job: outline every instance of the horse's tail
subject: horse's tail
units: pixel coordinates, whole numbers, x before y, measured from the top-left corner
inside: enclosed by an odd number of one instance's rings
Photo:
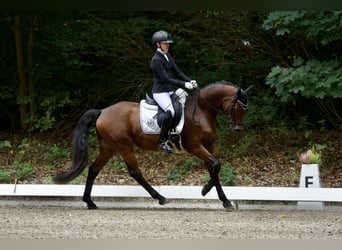
[[[79,120],[73,132],[72,147],[73,156],[72,159],[72,166],[68,171],[64,172],[58,173],[52,178],[55,183],[66,183],[72,180],[82,173],[88,161],[88,131],[96,126],[96,122],[101,113],[101,110],[92,109],[84,113]]]

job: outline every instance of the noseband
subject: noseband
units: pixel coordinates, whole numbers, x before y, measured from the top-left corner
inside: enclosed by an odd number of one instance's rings
[[[227,116],[229,121],[230,121],[232,127],[234,127],[236,125],[243,125],[243,122],[237,122],[234,120],[235,114],[235,108],[237,104],[239,105],[241,109],[245,111],[246,110],[248,106],[248,101],[247,104],[242,103],[239,99],[238,101],[237,95],[235,93],[234,98],[229,107],[225,110],[224,111]]]

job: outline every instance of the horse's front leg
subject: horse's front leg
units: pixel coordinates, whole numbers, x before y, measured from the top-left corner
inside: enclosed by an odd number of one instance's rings
[[[215,185],[218,195],[219,199],[223,202],[224,209],[225,208],[229,210],[233,210],[233,206],[224,193],[223,189],[219,180],[219,173],[221,168],[218,160],[212,155],[202,146],[200,148],[194,151],[193,152],[193,153],[205,162],[209,172],[211,178],[210,179],[207,184],[203,187],[202,191],[202,195],[205,196]]]
[[[210,163],[209,166],[212,166],[211,171],[208,171],[213,174],[211,174],[211,178],[208,183],[203,189],[205,189],[205,187],[209,188],[212,188],[214,184],[215,185],[218,195],[219,198],[223,203],[224,208],[231,210],[233,209],[233,205],[231,203],[227,198],[224,192],[221,184],[219,180],[219,175],[221,167],[220,166],[219,162],[215,157],[211,156],[209,158]],[[206,190],[202,190],[202,195],[203,193]],[[207,191],[209,192],[210,189]]]
[[[220,166],[218,161],[214,158],[209,157],[209,161],[211,159],[210,163],[206,162],[205,163],[210,175],[210,178],[207,184],[203,186],[202,191],[202,195],[204,196],[208,193],[209,193],[212,188],[214,187],[215,183],[215,176],[219,176],[218,175],[220,171]]]

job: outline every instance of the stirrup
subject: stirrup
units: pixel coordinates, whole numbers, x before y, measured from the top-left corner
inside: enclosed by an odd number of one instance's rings
[[[160,142],[158,145],[159,150],[160,150],[167,153],[171,153],[173,152],[173,148],[170,146],[168,141],[162,141],[164,142]]]

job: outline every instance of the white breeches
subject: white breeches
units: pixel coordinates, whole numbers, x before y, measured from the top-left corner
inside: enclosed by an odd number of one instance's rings
[[[153,97],[154,99],[165,112],[168,110],[170,110],[173,118],[175,114],[175,112],[172,103],[170,95],[174,93],[172,92],[163,92],[161,93],[153,93]]]

